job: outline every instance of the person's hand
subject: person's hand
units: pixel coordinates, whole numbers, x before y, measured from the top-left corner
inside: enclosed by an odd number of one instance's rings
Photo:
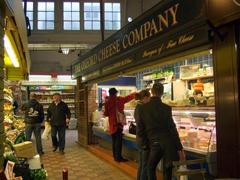
[[[185,154],[183,150],[179,150],[181,151],[178,151],[179,159],[179,161],[185,161],[186,159]]]
[[[69,118],[66,118],[66,124],[69,124],[70,120]]]

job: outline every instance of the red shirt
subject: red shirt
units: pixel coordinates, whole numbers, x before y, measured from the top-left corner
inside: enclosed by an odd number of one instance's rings
[[[109,131],[111,135],[115,133],[119,127],[120,128],[123,129],[123,126],[119,124],[117,124],[116,113],[116,106],[118,109],[118,111],[123,113],[124,111],[124,104],[130,101],[135,98],[135,94],[137,93],[133,93],[129,95],[124,97],[113,95],[115,96],[110,96],[108,100],[105,104],[105,106],[104,115],[109,117]],[[116,103],[117,101],[117,105]]]

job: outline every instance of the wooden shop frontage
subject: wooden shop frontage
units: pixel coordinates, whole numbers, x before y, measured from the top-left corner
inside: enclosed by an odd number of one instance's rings
[[[186,152],[189,157],[204,157],[209,160],[210,173],[220,178],[240,178],[240,144],[239,91],[239,63],[240,3],[236,0],[225,1],[213,0],[201,0],[197,1],[185,0],[171,0],[161,2],[138,17],[87,53],[77,59],[72,65],[72,76],[77,79],[77,96],[78,142],[85,146],[95,143],[96,139],[110,143],[110,137],[107,132],[101,129],[101,122],[92,122],[92,116],[101,100],[103,87],[99,88],[100,83],[126,76],[136,76],[136,89],[140,90],[146,87],[151,87],[152,83],[159,81],[164,84],[166,91],[163,101],[173,107],[173,117]],[[124,146],[128,149],[127,154],[129,158],[135,160],[130,151],[136,151],[135,136],[128,134],[128,127],[125,127]],[[130,121],[135,121],[131,118],[135,108],[133,102],[126,108]],[[202,87],[200,96],[195,96],[194,92],[201,82]]]

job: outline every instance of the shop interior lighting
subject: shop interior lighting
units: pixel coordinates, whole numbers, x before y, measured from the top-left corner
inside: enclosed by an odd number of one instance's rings
[[[128,22],[132,22],[133,18],[132,20],[132,17],[128,17]]]
[[[85,81],[86,79],[86,77],[82,76],[82,81]]]
[[[9,36],[5,34],[4,37],[4,46],[9,57],[14,67],[18,67],[20,66],[18,57],[11,42],[9,37],[7,37]]]
[[[61,48],[62,53],[66,55],[70,54],[69,53],[69,48]]]
[[[52,79],[51,75],[29,75],[29,81],[51,81]]]
[[[77,80],[72,80],[71,76],[69,75],[58,75],[57,78],[58,81],[75,81]]]

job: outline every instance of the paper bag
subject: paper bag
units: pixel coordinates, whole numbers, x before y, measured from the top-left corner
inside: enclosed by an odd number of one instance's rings
[[[51,126],[49,122],[45,122],[45,128],[42,135],[42,139],[47,140],[49,139],[51,132]]]

